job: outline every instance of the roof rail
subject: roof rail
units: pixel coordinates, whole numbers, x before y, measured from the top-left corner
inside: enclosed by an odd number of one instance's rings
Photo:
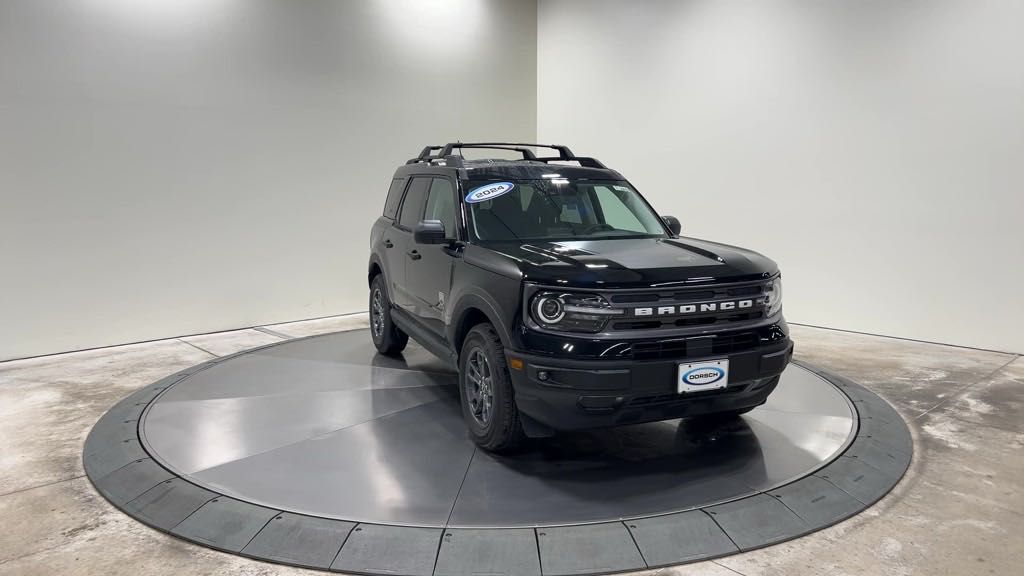
[[[558,161],[577,161],[581,166],[606,169],[606,166],[595,158],[575,156],[567,146],[561,145],[548,145],[528,143],[498,142],[486,142],[468,143],[456,142],[446,144],[442,146],[426,146],[417,157],[409,160],[406,164],[439,162],[443,160],[446,165],[459,167],[463,166],[462,149],[490,149],[509,150],[521,153],[523,161],[551,162]],[[529,148],[548,148],[558,152],[558,156],[539,157]],[[452,153],[457,150],[461,152],[457,155]]]

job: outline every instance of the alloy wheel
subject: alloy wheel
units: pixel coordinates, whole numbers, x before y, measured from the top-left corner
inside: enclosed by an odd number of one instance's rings
[[[466,367],[465,391],[471,414],[477,424],[484,428],[489,426],[493,416],[493,375],[488,358],[481,348],[473,348],[470,352]]]
[[[375,288],[372,295],[371,318],[371,322],[374,339],[378,340],[383,336],[384,328],[384,308],[382,300],[383,298],[380,288]]]

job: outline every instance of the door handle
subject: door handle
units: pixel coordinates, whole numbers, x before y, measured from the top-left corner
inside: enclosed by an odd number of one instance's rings
[[[385,239],[383,243],[384,243],[385,248],[392,248],[394,245],[390,239]]]
[[[413,250],[408,252],[407,251],[408,256],[412,259],[414,260],[418,260],[422,258],[422,256],[417,250]]]

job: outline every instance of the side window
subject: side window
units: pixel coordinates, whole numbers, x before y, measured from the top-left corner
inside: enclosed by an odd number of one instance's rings
[[[600,207],[604,217],[604,222],[618,230],[631,231],[642,233],[647,233],[647,229],[640,221],[629,204],[630,198],[622,193],[622,197],[611,189],[605,186],[595,186],[594,191],[596,200]]]
[[[433,178],[426,203],[426,208],[423,220],[439,220],[444,224],[446,235],[449,239],[457,238],[454,193],[453,186],[449,180],[440,178]]]
[[[404,228],[411,229],[422,219],[429,184],[432,179],[428,177],[417,177],[412,180],[401,206],[398,225]]]
[[[392,219],[396,217],[399,205],[405,188],[406,179],[395,178],[392,182],[388,192],[383,214],[384,217]]]

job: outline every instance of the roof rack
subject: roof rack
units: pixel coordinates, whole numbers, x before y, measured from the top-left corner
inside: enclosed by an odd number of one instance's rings
[[[593,157],[581,157],[574,155],[568,147],[563,145],[548,145],[528,143],[494,142],[464,143],[457,142],[446,144],[442,146],[428,146],[423,149],[418,157],[408,160],[406,164],[425,163],[443,163],[449,166],[460,167],[464,166],[464,159],[461,153],[462,149],[487,149],[508,150],[519,152],[523,157],[519,160],[549,163],[557,161],[574,161],[585,167],[606,169],[605,165]],[[545,148],[554,150],[558,152],[557,156],[538,157],[530,148]],[[460,151],[457,155],[452,153],[456,150]]]

